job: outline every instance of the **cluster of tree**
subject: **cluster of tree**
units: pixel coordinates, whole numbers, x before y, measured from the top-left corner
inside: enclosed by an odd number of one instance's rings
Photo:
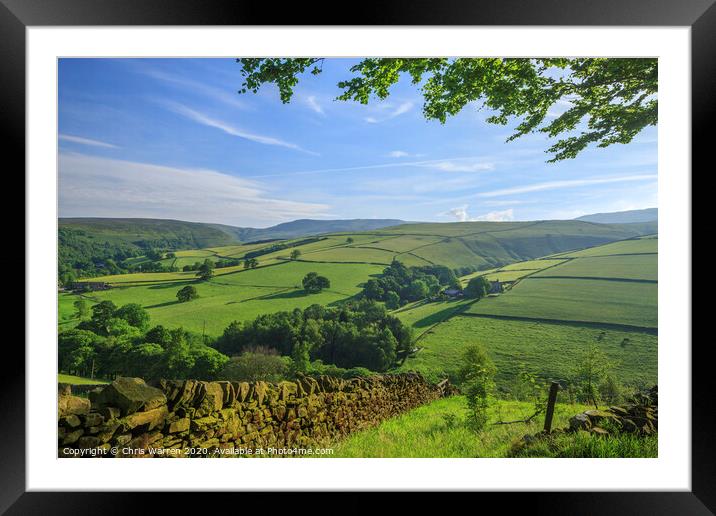
[[[317,360],[343,368],[361,367],[374,371],[384,371],[396,365],[399,356],[404,356],[410,350],[412,339],[411,330],[395,317],[389,315],[383,306],[372,301],[362,300],[334,308],[314,304],[304,310],[296,309],[292,311],[261,315],[250,322],[232,322],[216,342],[216,348],[224,354],[238,355],[245,351],[263,347],[275,349],[280,355],[292,357],[295,368],[300,371],[308,370],[312,361]]]
[[[161,263],[164,258],[176,258],[175,253],[167,250],[195,247],[192,236],[138,241],[131,242],[102,240],[81,229],[66,227],[60,227],[58,231],[58,271],[60,283],[65,286],[74,283],[79,278],[140,272],[177,272],[179,268]],[[129,259],[144,256],[149,260],[136,263]]]
[[[217,378],[223,380],[252,382],[257,381],[265,381],[275,383],[286,380],[295,380],[298,370],[290,356],[280,356],[276,350],[269,348],[257,348],[231,357]],[[332,364],[325,364],[320,360],[311,361],[306,369],[300,372],[307,375],[323,375],[346,379],[371,376],[376,373],[361,367],[347,368],[341,368]]]
[[[145,261],[135,264],[124,264],[124,271],[120,273],[148,272],[178,272],[179,268],[172,265],[166,265],[158,261]]]
[[[319,293],[324,289],[330,288],[330,282],[328,278],[319,275],[315,272],[310,272],[303,278],[302,283],[305,291],[310,294]]]
[[[149,260],[156,261],[164,259],[165,255],[165,251],[155,248],[149,248],[145,253],[145,255]]]
[[[132,303],[118,307],[108,300],[92,306],[90,319],[80,322],[75,329],[60,332],[58,340],[58,354],[60,371],[82,376],[110,378],[118,376],[136,376],[148,379],[161,378],[192,378],[215,379],[230,358],[206,344],[203,338],[179,328],[170,330],[161,326],[149,327],[150,316],[140,305]]]
[[[453,271],[447,267],[439,265],[435,265],[416,267],[407,267],[395,259],[388,268],[384,269],[380,277],[368,280],[364,285],[362,296],[370,300],[384,301],[388,309],[394,309],[407,303],[423,299],[437,296],[445,286],[459,288],[460,284]]]
[[[183,272],[193,271],[197,271],[196,276],[202,280],[207,280],[214,276],[214,269],[218,267],[217,263],[207,257],[203,262],[196,262],[192,265],[187,265],[183,267]],[[235,265],[238,265],[240,263],[237,259]],[[230,266],[228,265],[221,265],[224,266]]]
[[[78,277],[88,277],[102,275],[123,273],[128,270],[121,264],[124,260],[143,254],[143,250],[134,245],[123,242],[105,242],[95,240],[83,230],[61,227],[58,231],[58,270],[60,281],[64,286],[75,282]]]
[[[464,290],[464,296],[468,298],[481,299],[487,295],[490,291],[491,287],[491,282],[483,276],[478,276],[470,280]]]
[[[245,269],[252,269],[256,268],[259,264],[258,260],[255,258],[246,258],[243,263],[244,270]]]
[[[200,279],[204,281],[209,280],[214,274],[214,262],[207,258],[202,265],[198,268],[196,276]]]
[[[214,268],[221,268],[238,266],[242,263],[240,259],[228,258],[222,258],[215,261],[211,260],[207,258],[204,262],[197,261],[193,264],[189,264],[184,266],[182,270],[186,272],[191,271],[198,271],[204,264],[208,260],[212,262]]]

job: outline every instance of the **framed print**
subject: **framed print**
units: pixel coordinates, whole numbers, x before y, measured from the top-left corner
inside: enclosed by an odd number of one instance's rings
[[[591,513],[708,514],[716,507],[709,389],[713,384],[703,349],[691,346],[692,164],[705,154],[705,126],[713,111],[715,9],[710,2],[602,4],[558,1],[511,8],[503,3],[421,5],[405,10],[392,3],[345,20],[310,20],[294,7],[270,16],[260,7],[232,3],[97,4],[65,0],[52,4],[4,1],[2,19],[7,81],[3,104],[16,151],[27,169],[26,367],[9,369],[3,394],[9,407],[2,507],[11,515],[54,510],[59,496],[77,498],[71,512],[83,512],[85,491],[434,491],[529,492],[542,511],[574,513],[588,501]],[[104,493],[118,511],[131,505],[125,496]]]

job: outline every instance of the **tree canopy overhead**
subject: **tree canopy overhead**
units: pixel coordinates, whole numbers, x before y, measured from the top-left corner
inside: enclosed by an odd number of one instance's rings
[[[492,113],[487,119],[488,123],[504,125],[516,120],[515,132],[509,137],[508,142],[535,131],[553,138],[561,136],[546,152],[551,153],[550,162],[573,158],[591,144],[604,148],[615,143],[628,144],[644,127],[656,125],[658,118],[658,60],[653,58],[555,58],[543,59],[521,58],[367,58],[350,68],[353,76],[336,84],[342,91],[336,98],[342,101],[354,101],[365,104],[374,99],[383,100],[389,97],[391,87],[406,77],[418,89],[424,98],[423,111],[425,118],[443,123],[470,104],[489,109]],[[325,58],[242,58],[236,60],[241,64],[244,81],[238,93],[257,92],[263,84],[270,83],[277,85],[282,103],[289,103],[302,74],[320,75]],[[567,110],[556,116],[549,110],[561,103]]]

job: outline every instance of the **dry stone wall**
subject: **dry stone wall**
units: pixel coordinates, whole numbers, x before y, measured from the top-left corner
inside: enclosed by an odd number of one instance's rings
[[[418,372],[345,380],[329,377],[301,377],[297,381],[274,384],[263,382],[209,382],[193,380],[161,380],[150,386],[138,378],[119,378],[106,387],[90,392],[88,398],[72,396],[69,386],[60,385],[58,409],[58,456],[63,457],[188,457],[294,454],[332,443],[349,433],[373,426],[386,419],[439,398],[455,394],[457,390],[446,381],[436,385],[427,382]]]

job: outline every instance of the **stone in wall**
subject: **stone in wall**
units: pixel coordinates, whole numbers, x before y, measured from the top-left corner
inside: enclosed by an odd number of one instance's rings
[[[386,419],[439,398],[456,394],[456,389],[444,381],[437,385],[429,383],[417,372],[345,380],[324,376],[317,377],[301,376],[295,381],[275,384],[264,382],[209,382],[194,380],[161,380],[150,386],[138,378],[119,378],[98,392],[92,393],[91,400],[75,397],[65,389],[60,392],[58,431],[59,457],[171,457],[220,455],[221,450],[243,450],[247,453],[266,448],[311,447],[330,444],[350,433],[374,426]]]

